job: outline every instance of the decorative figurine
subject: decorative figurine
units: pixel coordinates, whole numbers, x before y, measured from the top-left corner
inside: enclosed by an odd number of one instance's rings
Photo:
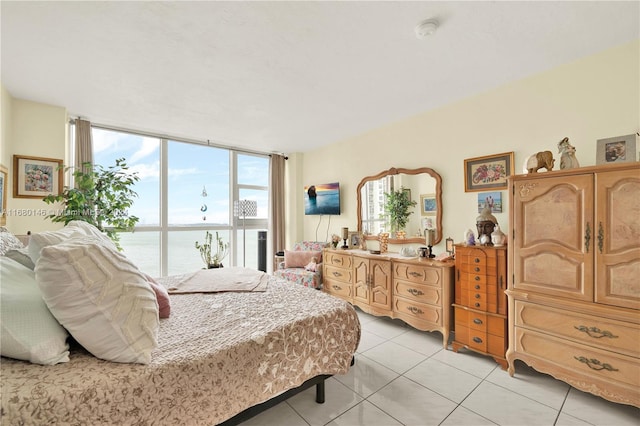
[[[561,153],[560,169],[567,169],[576,168],[580,167],[578,160],[575,155],[576,150],[575,147],[570,144],[568,137],[564,137],[558,144],[558,152]]]
[[[551,151],[542,151],[528,157],[525,163],[525,170],[529,173],[536,173],[539,169],[544,168],[548,171],[552,171],[555,161],[553,155]]]
[[[468,229],[464,234],[464,244],[471,246],[475,245],[475,237],[473,231],[470,229]]]
[[[487,246],[492,246],[492,234],[497,224],[497,220],[491,212],[491,208],[488,203],[485,202],[485,206],[482,211],[480,215],[476,218],[476,225],[478,233],[478,240],[482,245]]]

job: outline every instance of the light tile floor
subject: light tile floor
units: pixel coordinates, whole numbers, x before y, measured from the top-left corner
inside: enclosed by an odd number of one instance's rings
[[[462,350],[458,353],[442,348],[442,334],[417,331],[401,321],[368,315],[358,310],[362,328],[362,339],[356,355],[356,363],[347,374],[330,378],[326,383],[326,403],[315,404],[315,387],[309,389],[243,423],[243,425],[282,426],[326,425],[330,426],[455,425],[556,425],[560,426],[597,425],[609,426],[628,425],[640,426],[640,410],[634,407],[612,403],[601,398],[577,390],[547,375],[539,373],[517,360],[515,377],[511,377],[489,357]]]

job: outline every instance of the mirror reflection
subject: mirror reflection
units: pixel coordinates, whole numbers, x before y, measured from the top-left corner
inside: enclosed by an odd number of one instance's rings
[[[402,189],[407,192],[411,200],[416,202],[415,206],[410,209],[411,213],[408,218],[404,238],[400,238],[396,235],[390,235],[390,243],[396,244],[411,243],[418,243],[425,244],[425,229],[433,229],[435,234],[434,245],[441,241],[442,237],[442,192],[440,175],[430,168],[409,169],[399,168],[392,168],[376,175],[363,178],[357,188],[357,196],[358,230],[368,239],[375,239],[380,232],[391,232],[388,215],[385,209],[385,194]]]

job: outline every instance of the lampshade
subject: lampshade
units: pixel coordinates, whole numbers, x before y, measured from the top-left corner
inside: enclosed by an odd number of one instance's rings
[[[343,239],[347,239],[348,238],[349,230],[347,227],[343,227],[342,230],[342,237]]]
[[[257,217],[257,201],[253,200],[248,200],[236,200],[234,203],[234,217]]]

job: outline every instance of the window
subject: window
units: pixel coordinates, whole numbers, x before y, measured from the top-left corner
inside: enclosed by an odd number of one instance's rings
[[[268,199],[269,155],[241,153],[233,150],[133,133],[93,126],[94,162],[105,167],[115,164],[116,158],[124,158],[131,171],[137,172],[140,179],[133,189],[139,194],[129,213],[140,218],[134,233],[121,233],[121,244],[125,254],[145,272],[153,276],[172,275],[191,272],[204,267],[199,251],[195,247],[195,242],[203,242],[206,231],[219,232],[224,241],[230,242],[230,252],[223,262],[224,266],[245,265],[251,268],[258,268],[258,247],[259,231],[266,231],[268,226]],[[233,208],[235,200],[251,200],[257,203],[256,216],[235,217]]]

